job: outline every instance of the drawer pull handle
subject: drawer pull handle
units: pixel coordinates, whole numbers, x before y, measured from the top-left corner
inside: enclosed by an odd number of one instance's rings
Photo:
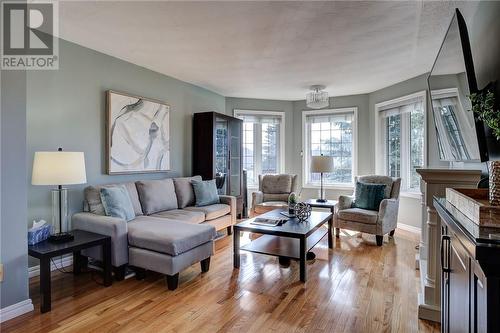
[[[451,271],[447,265],[445,268],[444,261],[444,245],[445,241],[449,244],[450,237],[446,235],[442,235],[441,242],[440,256],[441,266],[442,271],[448,273]],[[449,253],[449,251],[446,252]]]

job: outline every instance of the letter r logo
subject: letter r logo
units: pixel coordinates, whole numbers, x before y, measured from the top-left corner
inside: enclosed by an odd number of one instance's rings
[[[3,2],[2,9],[3,33],[2,31],[3,51],[4,55],[53,55],[53,3],[27,3]]]

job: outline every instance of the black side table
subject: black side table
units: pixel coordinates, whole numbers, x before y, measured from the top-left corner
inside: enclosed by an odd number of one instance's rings
[[[102,235],[95,233],[79,230],[73,230],[74,240],[64,243],[53,243],[45,241],[39,243],[28,247],[28,255],[40,259],[40,278],[41,312],[44,313],[51,310],[51,258],[69,253],[73,253],[73,270],[74,274],[79,274],[81,270],[81,264],[84,258],[81,254],[81,250],[101,245],[103,253],[104,283],[106,287],[112,285],[111,246],[111,237]]]
[[[339,201],[333,200],[328,200],[325,202],[319,202],[315,200],[317,199],[309,199],[304,202],[314,208],[321,208],[330,209],[330,210],[332,214],[330,222],[329,220],[330,226],[330,231],[328,235],[328,243],[329,245],[333,244],[333,241],[331,231],[334,227],[334,220],[335,208],[338,202]],[[338,238],[339,236],[339,228],[335,228],[335,233]],[[332,248],[332,245],[328,247]]]

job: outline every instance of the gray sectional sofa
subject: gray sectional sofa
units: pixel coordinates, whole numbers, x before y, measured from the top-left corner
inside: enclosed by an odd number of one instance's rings
[[[201,262],[202,272],[209,269],[210,257],[213,253],[213,242],[218,230],[227,229],[229,234],[236,219],[236,197],[220,196],[220,203],[196,208],[194,192],[191,183],[193,179],[202,180],[199,176],[191,177],[142,181],[86,187],[84,194],[84,212],[73,214],[72,219],[73,229],[85,230],[110,236],[112,240],[112,261],[116,279],[123,279],[127,264],[135,268],[137,277],[142,277],[145,270],[151,270],[167,275],[168,288],[174,290],[177,286],[179,272],[197,262]],[[113,187],[111,186],[124,185],[132,202],[136,218],[128,222],[122,219],[105,215],[100,195],[100,187]],[[82,253],[86,256],[100,260],[102,255],[100,250],[96,248]]]

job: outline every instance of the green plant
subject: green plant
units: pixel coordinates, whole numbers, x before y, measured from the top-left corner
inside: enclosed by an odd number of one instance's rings
[[[492,130],[493,134],[498,141],[500,141],[500,114],[499,110],[495,109],[495,99],[494,92],[490,89],[469,95],[470,100],[472,105],[472,109],[473,113],[477,115],[480,120],[481,120]]]
[[[291,192],[288,198],[288,203],[289,205],[294,204],[298,203],[297,202],[297,196],[295,192]]]

